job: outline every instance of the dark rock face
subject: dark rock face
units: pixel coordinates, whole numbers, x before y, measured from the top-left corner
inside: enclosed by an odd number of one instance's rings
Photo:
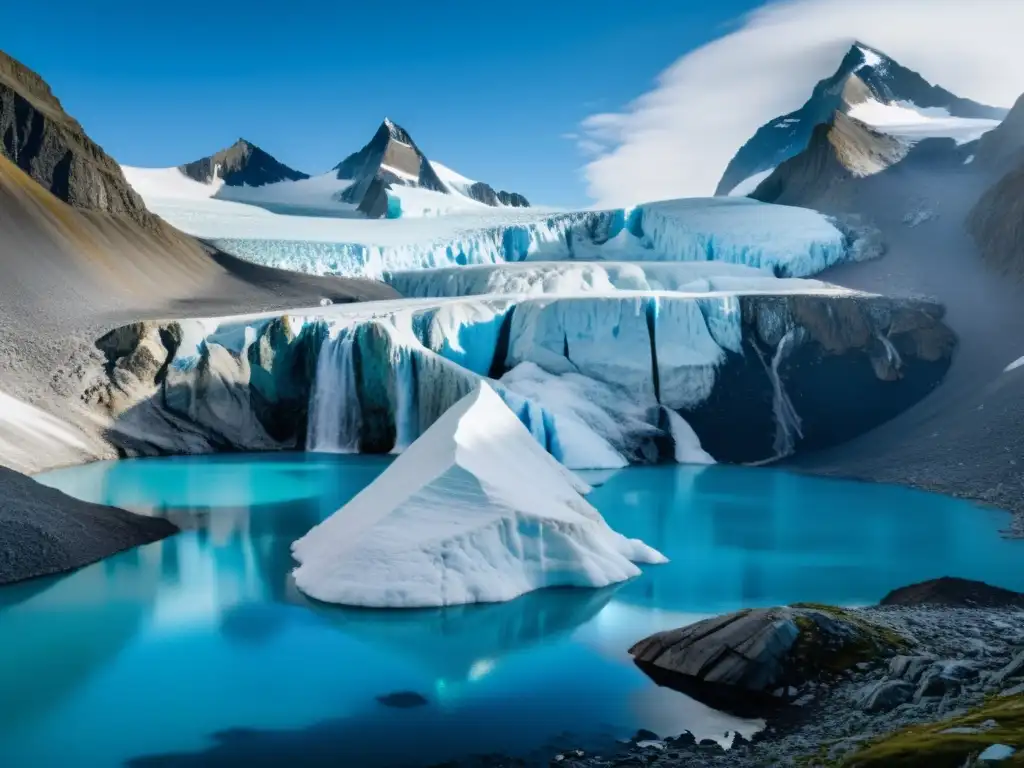
[[[202,183],[207,183],[219,176],[227,186],[244,186],[257,187],[286,180],[300,180],[310,178],[306,174],[286,166],[258,147],[243,139],[239,139],[235,144],[208,157],[180,166],[180,170],[187,176]]]
[[[691,693],[701,687],[725,695],[722,689],[792,699],[799,687],[808,682],[830,679],[857,664],[870,663],[894,653],[904,644],[902,638],[870,623],[850,612],[825,606],[799,606],[745,610],[705,620],[683,628],[655,634],[635,644],[629,651],[637,664],[661,684],[669,684],[665,672],[677,677]],[[913,686],[904,684],[906,699],[913,693]]]
[[[1001,124],[981,137],[974,148],[975,162],[980,167],[994,170],[1001,173],[1008,169],[1013,169],[1024,163],[1024,95],[1018,99]]]
[[[126,181],[118,164],[87,136],[81,125],[66,113],[46,83],[33,71],[0,51],[0,146],[5,157],[59,199],[78,208],[123,216],[148,229],[157,228],[159,220],[147,211],[142,200]]]
[[[122,550],[158,540],[177,532],[177,528],[167,520],[140,516],[119,509],[81,502],[58,491],[39,484],[27,476],[0,467],[0,585],[40,576],[68,571],[93,562]]]
[[[497,207],[501,202],[496,191],[489,185],[483,182],[474,182],[466,191],[471,198],[490,206]]]
[[[1019,165],[1001,178],[984,193],[968,215],[966,226],[979,248],[984,259],[992,268],[1009,277],[1018,279],[1024,276],[1024,159]]]
[[[500,206],[523,208],[530,207],[529,202],[523,195],[503,190],[497,192],[489,185],[483,182],[476,182],[465,190],[468,196],[478,201],[494,207]]]
[[[369,143],[357,152],[350,155],[334,168],[338,178],[355,181],[339,195],[341,200],[355,205],[370,218],[379,218],[388,214],[386,191],[393,186],[414,186],[450,195],[453,191],[442,181],[425,155],[418,147],[405,129],[386,118]],[[491,206],[505,205],[516,207],[529,207],[526,198],[516,193],[496,192],[488,183],[476,182],[461,191],[470,198]]]
[[[847,53],[835,74],[816,85],[809,100],[797,111],[774,119],[759,129],[730,162],[716,190],[717,195],[727,194],[745,179],[779,165],[808,147],[817,125],[831,121],[834,112],[845,113],[854,105],[869,98],[885,103],[909,101],[922,108],[941,107],[956,117],[1002,119],[1006,114],[1005,110],[980,104],[956,96],[943,88],[930,84],[919,75],[880,53],[857,43]]]
[[[894,606],[931,605],[986,608],[1005,607],[1024,607],[1024,593],[1020,593],[976,581],[949,577],[936,579],[893,590],[881,600],[880,605]]]
[[[849,180],[879,172],[902,160],[908,154],[906,145],[894,138],[875,131],[863,123],[836,111],[829,120],[815,127],[803,151],[781,163],[770,176],[759,184],[750,197],[763,202],[791,205],[805,205],[818,201]]]
[[[498,198],[502,205],[513,207],[522,207],[520,208],[530,207],[530,204],[524,196],[518,193],[508,192],[502,190],[497,193]]]
[[[940,384],[951,362],[957,338],[942,320],[942,308],[928,302],[870,297],[761,296],[740,298],[744,326],[742,354],[729,353],[716,374],[716,384],[707,400],[681,413],[700,438],[702,447],[719,461],[743,463],[838,445],[896,416]],[[780,424],[779,414],[790,417]]]

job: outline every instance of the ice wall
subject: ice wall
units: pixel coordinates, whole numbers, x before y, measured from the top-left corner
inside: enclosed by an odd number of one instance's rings
[[[365,222],[339,219],[315,241],[281,237],[269,239],[208,238],[221,249],[256,263],[316,274],[380,277],[390,272],[532,261],[715,262],[746,266],[780,276],[807,277],[859,253],[850,233],[841,232],[827,217],[807,209],[766,204],[744,198],[708,198],[644,204],[634,209],[553,214],[529,213],[514,221],[478,216],[469,223],[452,224],[443,217],[433,220],[387,222],[393,229],[385,233],[365,228]],[[650,281],[648,272],[627,274],[619,269],[620,280]],[[581,276],[568,274],[564,277],[571,282]],[[597,271],[591,271],[592,279],[602,279]]]
[[[537,442],[560,461],[574,468],[610,468],[690,457],[750,462],[774,459],[805,446],[824,447],[863,431],[920,399],[945,374],[955,341],[935,307],[923,302],[854,294],[622,291],[567,296],[493,295],[463,298],[415,299],[324,307],[299,315],[182,321],[167,328],[122,329],[122,335],[145,334],[145,340],[116,364],[104,402],[130,405],[113,430],[126,436],[126,449],[251,450],[296,447],[328,451],[401,452],[482,379],[488,379]],[[132,391],[160,393],[141,404],[124,398]],[[147,378],[138,389],[127,386],[132,376]],[[175,427],[164,436],[159,425]]]

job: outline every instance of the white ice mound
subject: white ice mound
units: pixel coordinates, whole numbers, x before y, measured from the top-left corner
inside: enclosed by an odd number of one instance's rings
[[[455,404],[351,502],[292,544],[292,554],[301,565],[293,571],[296,585],[309,596],[326,602],[380,608],[431,607],[478,602],[504,602],[533,590],[551,586],[602,587],[640,574],[634,562],[662,563],[666,558],[639,540],[628,539],[612,530],[594,507],[581,496],[589,487],[547,454],[494,390],[484,383]]]

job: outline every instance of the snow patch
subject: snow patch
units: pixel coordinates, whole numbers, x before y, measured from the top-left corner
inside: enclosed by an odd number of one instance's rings
[[[300,565],[294,572],[296,586],[311,597],[327,602],[370,607],[405,608],[506,601],[530,591],[551,586],[602,587],[640,574],[635,563],[662,563],[667,559],[641,541],[627,539],[611,529],[596,510],[578,494],[583,481],[571,481],[567,471],[540,447],[498,395],[484,383],[453,406],[372,483],[344,507],[293,544],[292,553]]]
[[[742,181],[733,188],[727,195],[731,197],[744,197],[753,193],[762,182],[770,176],[777,169],[773,167],[753,175]],[[789,127],[784,124],[780,124],[775,127]]]
[[[945,108],[923,108],[906,101],[886,103],[873,99],[868,99],[853,106],[848,115],[888,135],[914,142],[929,138],[953,138],[958,145],[972,142],[999,125],[1000,120],[952,117]]]

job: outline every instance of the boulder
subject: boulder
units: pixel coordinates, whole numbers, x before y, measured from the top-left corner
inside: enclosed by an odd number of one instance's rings
[[[856,665],[892,655],[906,644],[902,638],[888,630],[869,623],[854,612],[825,606],[797,605],[793,606],[747,610],[708,619],[683,628],[658,633],[638,642],[630,650],[637,664],[659,682],[666,680],[665,671],[678,678],[680,682],[766,694],[784,688],[783,698],[793,699],[805,683],[833,677]]]
[[[912,700],[915,694],[915,685],[901,680],[882,680],[868,687],[862,696],[859,705],[866,712],[873,713],[891,710]]]

